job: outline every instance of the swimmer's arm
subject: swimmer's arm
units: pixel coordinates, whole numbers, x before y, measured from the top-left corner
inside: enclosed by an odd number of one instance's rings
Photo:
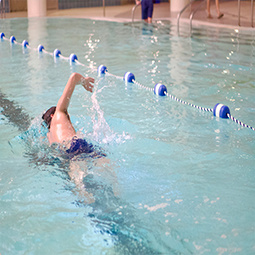
[[[94,83],[94,79],[90,77],[84,77],[78,73],[72,73],[66,85],[62,95],[59,100],[57,106],[56,111],[65,112],[67,112],[67,109],[69,105],[71,97],[73,93],[75,86],[79,84],[83,84],[82,85],[87,91],[92,92],[93,88],[92,82],[93,83]]]

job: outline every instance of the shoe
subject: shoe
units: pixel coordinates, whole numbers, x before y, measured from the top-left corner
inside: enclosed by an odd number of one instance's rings
[[[218,15],[220,16],[216,17],[219,19],[223,17],[225,15],[222,13]]]

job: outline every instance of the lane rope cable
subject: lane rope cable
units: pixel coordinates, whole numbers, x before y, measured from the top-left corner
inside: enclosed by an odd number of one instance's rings
[[[78,57],[73,53],[68,57],[62,56],[60,49],[54,49],[53,53],[45,50],[43,45],[39,44],[37,48],[33,48],[29,46],[29,43],[25,40],[21,43],[17,42],[15,37],[11,35],[10,39],[6,38],[4,33],[0,32],[0,41],[4,40],[8,41],[12,44],[16,44],[21,46],[25,49],[28,48],[28,49],[37,51],[40,53],[44,53],[54,57],[54,59],[58,58],[63,59],[69,61],[70,65],[77,64],[93,70],[97,72],[99,76],[105,75],[114,77],[118,79],[124,80],[126,84],[129,83],[134,83],[139,87],[148,91],[150,91],[159,96],[166,96],[175,101],[182,104],[187,105],[202,111],[208,112],[212,112],[214,116],[225,119],[229,119],[241,126],[248,128],[255,131],[255,128],[244,123],[238,120],[230,114],[230,110],[228,106],[224,105],[225,104],[218,103],[212,108],[207,108],[198,106],[180,99],[175,96],[168,93],[165,85],[161,83],[157,83],[154,88],[147,87],[140,83],[136,81],[133,73],[129,72],[125,73],[124,77],[119,76],[109,73],[107,67],[103,65],[101,65],[97,68],[90,67],[78,61]]]

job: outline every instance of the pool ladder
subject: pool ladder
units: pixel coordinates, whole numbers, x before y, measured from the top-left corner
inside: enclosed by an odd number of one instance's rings
[[[196,0],[190,0],[190,1],[179,13],[177,17],[177,31],[179,35],[179,24],[180,18],[182,14],[187,8],[191,6],[193,2],[198,1]],[[206,1],[207,0],[203,0],[197,7],[190,15],[190,35],[192,32],[192,21],[195,14],[201,7]],[[253,27],[253,23],[254,9],[254,0],[251,0],[251,27]],[[241,0],[238,0],[238,24],[240,27],[240,20]]]
[[[139,5],[136,4],[132,9],[132,15],[131,19],[132,17],[132,22],[134,22],[134,14],[136,9]]]
[[[196,1],[197,0],[190,0],[190,1],[179,13],[177,17],[177,31],[179,35],[179,26],[180,18],[182,14],[186,9],[192,5],[192,3]],[[192,21],[195,14],[200,8],[200,7],[206,3],[206,0],[203,0],[190,15],[189,20],[190,18],[190,35],[192,32]]]
[[[253,23],[254,9],[254,0],[251,0],[251,27],[253,27]],[[240,2],[242,1],[238,0],[238,23],[239,27],[241,23],[240,22],[240,16],[241,8],[241,4]]]

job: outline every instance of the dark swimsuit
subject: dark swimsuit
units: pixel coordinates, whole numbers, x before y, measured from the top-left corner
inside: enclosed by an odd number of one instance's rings
[[[69,149],[65,151],[69,154],[73,154],[75,155],[83,153],[90,153],[94,151],[93,146],[93,145],[88,143],[83,139],[75,137],[74,137],[71,142],[71,145]]]
[[[90,143],[89,143],[84,139],[79,138],[75,137],[73,139],[72,137],[70,148],[67,150],[65,151],[71,156],[75,156],[83,153],[88,154],[94,158],[95,157],[102,157],[106,156],[106,154],[100,151],[95,150],[94,146]]]

